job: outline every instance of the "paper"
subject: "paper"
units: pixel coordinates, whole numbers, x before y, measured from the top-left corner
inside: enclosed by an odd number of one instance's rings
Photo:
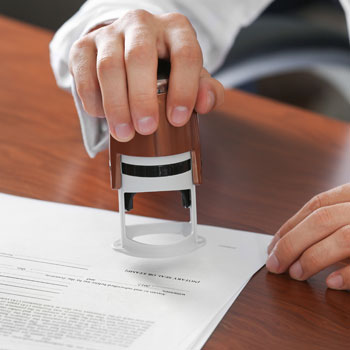
[[[263,265],[266,259],[266,248],[271,239],[268,235],[258,234],[202,225],[198,225],[198,234],[206,238],[206,245],[194,252],[181,257],[162,259],[144,259],[132,257],[114,251],[110,246],[118,238],[119,218],[118,213],[96,209],[40,201],[0,194],[0,350],[63,349],[97,350],[120,349],[200,349],[252,275]],[[134,224],[145,222],[157,222],[157,220],[129,215],[128,220]]]

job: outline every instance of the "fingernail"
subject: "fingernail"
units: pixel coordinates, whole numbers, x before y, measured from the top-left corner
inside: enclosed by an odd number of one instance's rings
[[[209,90],[208,92],[207,101],[207,111],[209,111],[214,107],[215,103],[215,96],[213,92]]]
[[[277,242],[280,238],[279,232],[277,232],[274,236],[269,245],[267,251],[268,251],[268,255],[269,254]]]
[[[327,285],[331,288],[338,289],[342,288],[344,283],[342,275],[338,274],[335,274],[330,276],[327,281]]]
[[[133,131],[129,123],[123,123],[115,126],[115,131],[116,135],[119,140],[128,140],[132,134]]]
[[[278,259],[274,253],[271,253],[266,262],[266,266],[269,271],[277,273],[277,272],[279,268],[279,263]]]
[[[181,125],[185,123],[187,121],[188,117],[188,108],[184,106],[178,106],[173,110],[171,118],[173,123],[177,125]]]
[[[298,261],[297,261],[290,267],[289,272],[290,276],[294,279],[298,279],[297,280],[301,279],[301,278],[303,274],[303,270],[300,262]]]
[[[149,134],[155,131],[156,127],[156,122],[154,118],[150,116],[145,116],[147,117],[143,117],[138,120],[138,128],[141,133],[145,134]]]

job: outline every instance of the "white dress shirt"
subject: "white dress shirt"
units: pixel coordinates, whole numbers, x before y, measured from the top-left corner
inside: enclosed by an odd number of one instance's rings
[[[68,68],[68,61],[70,48],[75,41],[98,24],[121,17],[127,12],[134,9],[143,9],[155,14],[160,14],[170,12],[180,12],[188,17],[197,33],[198,40],[202,49],[204,60],[204,65],[210,73],[216,70],[223,62],[241,28],[247,26],[253,22],[273,0],[139,0],[88,0],[75,15],[71,18],[58,30],[50,44],[51,65],[58,84],[63,89],[71,90],[75,101],[81,125],[84,144],[89,157],[93,157],[99,152],[107,147],[109,135],[107,124],[104,119],[91,117],[84,110]],[[350,0],[339,0],[343,7],[346,14],[348,26],[350,33]]]

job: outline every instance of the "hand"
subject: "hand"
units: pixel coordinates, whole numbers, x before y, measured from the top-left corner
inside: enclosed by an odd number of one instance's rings
[[[278,273],[282,273],[288,270],[291,277],[298,280],[305,280],[325,268],[350,256],[350,183],[320,194],[310,201],[295,215],[284,224],[275,235],[268,249],[269,257],[266,263],[267,269],[271,272]],[[329,288],[338,289],[350,289],[350,265],[328,275],[326,282]]]
[[[186,17],[177,13],[171,13],[160,15],[154,15],[143,10],[137,10],[129,12],[124,16],[110,24],[94,30],[75,42],[70,51],[69,66],[76,84],[77,92],[87,113],[92,116],[106,116],[111,134],[119,141],[128,141],[134,137],[135,130],[139,133],[145,135],[151,134],[157,129],[159,116],[156,86],[157,64],[159,58],[170,58],[171,66],[167,102],[167,116],[170,123],[175,126],[182,126],[187,123],[194,108],[200,113],[207,113],[217,105],[223,102],[223,87],[219,82],[212,78],[202,65],[202,53],[194,29]]]

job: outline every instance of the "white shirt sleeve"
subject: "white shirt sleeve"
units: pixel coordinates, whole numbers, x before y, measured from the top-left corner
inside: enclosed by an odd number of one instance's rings
[[[75,88],[74,82],[69,72],[68,65],[69,52],[72,45],[76,40],[97,25],[108,20],[119,18],[124,15],[127,11],[135,9],[143,9],[155,14],[171,12],[178,12],[187,16],[196,30],[198,39],[203,52],[204,65],[210,73],[216,70],[224,60],[240,29],[252,23],[273,0],[146,0],[88,0],[74,16],[70,19],[58,30],[50,44],[50,51],[51,63],[58,85],[64,89],[71,90],[75,101],[81,125],[84,144],[89,156],[93,157],[100,151],[107,147],[109,135],[105,120],[89,116],[84,110]],[[346,14],[350,32],[350,0],[340,0]]]
[[[344,10],[346,18],[348,30],[349,36],[350,34],[350,0],[339,0]]]

